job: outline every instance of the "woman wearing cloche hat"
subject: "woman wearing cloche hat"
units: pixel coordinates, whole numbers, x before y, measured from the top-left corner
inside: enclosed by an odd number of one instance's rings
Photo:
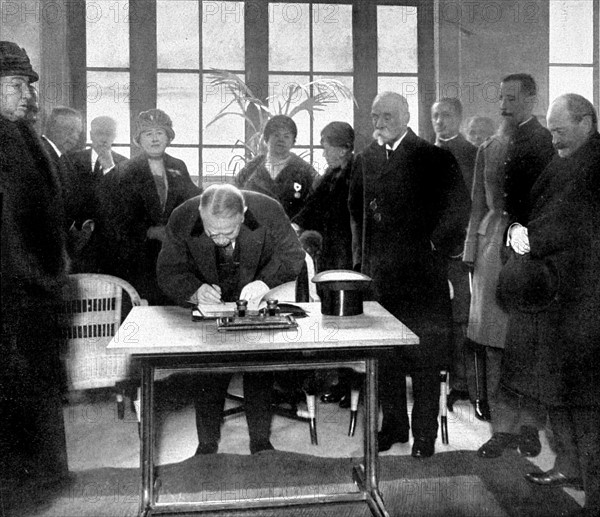
[[[139,114],[136,121],[134,142],[142,151],[130,160],[120,163],[109,180],[110,187],[105,189],[107,221],[106,228],[112,244],[104,260],[107,271],[128,281],[136,288],[141,297],[148,300],[150,304],[165,304],[169,302],[158,287],[156,280],[156,262],[165,234],[165,226],[172,211],[184,201],[200,193],[200,189],[193,183],[184,162],[167,154],[165,150],[175,137],[172,121],[168,114],[159,109],[150,109]]]

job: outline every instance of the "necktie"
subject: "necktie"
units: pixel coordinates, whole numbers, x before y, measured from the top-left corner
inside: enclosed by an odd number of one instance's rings
[[[101,164],[99,159],[97,159],[94,166],[93,174],[97,176],[102,176],[103,172]]]

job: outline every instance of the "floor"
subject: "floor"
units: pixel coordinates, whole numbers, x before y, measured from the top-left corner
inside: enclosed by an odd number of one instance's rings
[[[65,408],[65,418],[70,471],[109,467],[135,468],[139,466],[139,446],[137,418],[132,408],[128,406],[123,420],[118,420],[116,404],[110,392],[100,391],[75,393]],[[362,455],[362,421],[360,412],[355,437],[348,437],[349,410],[339,408],[338,404],[324,404],[319,402],[317,406],[318,445],[311,445],[308,424],[277,416],[273,419],[271,441],[276,449],[327,457],[349,457]],[[179,375],[163,381],[163,388],[157,391],[160,399],[157,423],[157,459],[159,464],[179,462],[193,455],[197,446],[193,407],[187,393],[185,376]],[[489,424],[476,419],[469,402],[461,401],[454,405],[454,412],[448,412],[449,444],[444,446],[438,436],[436,452],[456,450],[475,450],[491,436]],[[223,424],[219,453],[249,454],[247,428],[244,415],[228,417]],[[530,461],[544,470],[551,469],[555,457],[548,444],[546,432],[540,434],[543,447],[542,453]],[[396,444],[382,455],[410,455],[411,444]],[[582,505],[584,498],[583,492],[570,489],[564,489]],[[234,377],[230,387],[232,393],[240,390],[240,378]]]

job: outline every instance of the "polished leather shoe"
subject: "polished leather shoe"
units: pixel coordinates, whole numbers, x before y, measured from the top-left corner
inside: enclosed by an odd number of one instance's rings
[[[469,400],[469,395],[467,391],[453,389],[448,393],[446,404],[449,411],[453,412],[453,407],[454,403],[460,400]]]
[[[546,472],[535,472],[526,474],[525,477],[528,481],[538,485],[552,487],[562,487],[567,486],[582,490],[583,490],[583,479],[576,477],[568,477],[553,469]]]
[[[435,439],[423,438],[419,437],[414,439],[412,450],[412,457],[421,459],[426,458],[433,456],[435,449]]]
[[[486,458],[496,458],[501,456],[504,450],[508,448],[512,449],[517,448],[519,441],[519,435],[507,433],[494,433],[491,438],[478,449],[477,453],[479,457]]]
[[[213,454],[217,453],[218,449],[218,443],[200,443],[197,448],[195,455],[196,456],[200,455]]]
[[[378,433],[378,451],[383,452],[388,450],[396,443],[407,443],[409,440],[409,434],[408,429],[404,430],[396,431],[398,430],[391,431],[382,429],[382,431]]]
[[[539,455],[541,451],[541,445],[537,428],[530,426],[522,426],[520,430],[519,443],[519,451],[522,456],[531,457],[535,457]]]
[[[481,421],[490,422],[491,418],[490,409],[487,400],[480,399],[476,399],[473,403],[475,417]]]
[[[257,454],[266,451],[275,450],[273,446],[268,439],[267,441],[260,441],[256,443],[250,443],[250,451],[252,455]]]

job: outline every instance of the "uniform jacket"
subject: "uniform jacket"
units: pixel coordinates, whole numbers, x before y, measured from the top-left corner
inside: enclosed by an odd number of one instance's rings
[[[239,292],[247,284],[255,280],[262,280],[270,288],[296,279],[304,263],[304,252],[292,227],[280,204],[265,195],[244,191],[243,195],[248,208],[235,245],[240,251]],[[167,228],[167,239],[159,256],[157,270],[159,285],[170,298],[183,306],[203,283],[218,284],[218,278],[214,243],[205,233],[199,211],[200,196],[187,201],[173,212]]]
[[[458,323],[465,323],[468,321],[470,304],[470,289],[468,272],[463,263],[460,256],[456,256],[448,262],[448,278],[453,286],[454,296],[452,300],[452,308],[453,320]],[[472,187],[475,162],[477,148],[471,144],[458,132],[455,138],[445,141],[440,141],[440,148],[450,151],[458,163],[467,190],[470,191]]]
[[[512,388],[550,405],[600,405],[600,386],[596,380],[600,361],[600,268],[600,136],[594,133],[590,140],[567,159],[556,157],[538,179],[532,191],[532,208],[528,228],[532,259],[537,259],[552,263],[558,272],[559,284],[557,297],[547,310],[536,314],[511,313],[503,370],[502,382]]]
[[[479,344],[500,348],[504,347],[508,319],[508,315],[496,303],[496,293],[499,273],[502,267],[501,250],[505,245],[505,233],[509,220],[509,215],[505,208],[504,183],[505,178],[504,165],[508,142],[497,136],[493,136],[484,142],[480,147],[477,154],[472,193],[472,208],[464,247],[463,260],[474,265],[472,280],[472,294],[467,333],[468,338]]]
[[[239,188],[259,192],[278,200],[284,208],[288,217],[293,218],[302,207],[313,190],[313,183],[317,175],[316,171],[307,163],[292,152],[289,162],[280,172],[277,177],[273,180],[264,165],[267,155],[259,155],[245,166],[238,174],[235,179],[235,183]]]
[[[318,263],[318,267],[320,271],[331,269],[352,269],[352,238],[348,205],[349,184],[352,167],[352,161],[346,167],[328,168],[315,189],[314,193],[309,196],[305,205],[297,215],[293,218],[293,222],[306,230],[314,230],[319,232],[323,238],[322,248]]]
[[[529,194],[538,177],[555,154],[552,144],[552,138],[548,130],[543,127],[536,118],[532,117],[529,121],[517,128],[511,137],[504,163],[506,206],[506,210],[511,215],[511,220],[526,223],[530,207]]]
[[[146,232],[152,226],[166,225],[170,215],[175,208],[188,199],[202,192],[192,181],[184,162],[165,153],[164,162],[167,175],[168,191],[165,206],[162,206],[145,152],[131,159],[120,163],[102,179],[104,184],[101,190],[102,204],[105,210],[105,241],[110,243],[107,247],[108,255],[103,266],[116,275],[130,282],[138,291],[142,297],[148,299],[150,303],[165,303],[164,297],[156,284],[156,261],[161,245],[160,241],[147,238]]]
[[[469,191],[472,187],[475,162],[477,152],[477,148],[465,139],[461,133],[458,133],[456,137],[447,141],[440,141],[440,147],[449,151],[452,153],[458,163],[466,186]]]
[[[462,245],[469,214],[469,196],[455,159],[450,153],[424,141],[409,129],[398,148],[386,160],[386,150],[375,142],[357,156],[353,170],[349,198],[349,207],[352,219],[354,263],[362,263],[362,271],[373,279],[372,288],[374,298],[418,335],[422,341],[413,354],[418,364],[434,367],[447,363],[448,342],[451,312],[446,270],[446,258]]]

